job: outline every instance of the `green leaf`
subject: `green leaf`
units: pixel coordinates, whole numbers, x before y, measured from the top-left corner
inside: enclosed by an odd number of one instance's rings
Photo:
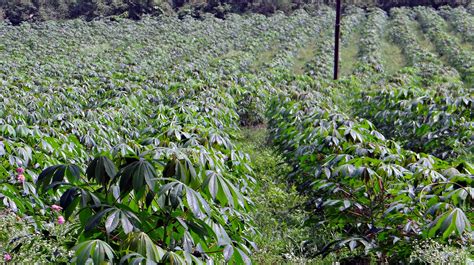
[[[100,222],[104,215],[113,210],[115,209],[111,208],[107,208],[97,213],[91,218],[89,220],[86,226],[85,227],[85,231],[89,231],[95,228]]]
[[[75,251],[75,260],[76,264],[81,265],[85,265],[90,258],[96,264],[102,264],[107,260],[112,263],[114,259],[114,252],[112,248],[105,242],[100,240],[90,240],[81,243],[73,248]]]
[[[232,245],[228,245],[224,247],[223,254],[225,261],[229,261],[233,254],[234,250],[233,246]]]
[[[113,180],[116,174],[116,170],[115,166],[112,161],[107,158],[107,157],[102,156],[94,159],[89,165],[86,171],[87,176],[89,180],[95,180],[103,186],[106,187],[110,180]]]
[[[120,188],[124,191],[129,191],[132,187],[135,192],[140,193],[144,188],[145,182],[151,191],[154,191],[156,183],[156,179],[157,175],[155,170],[153,166],[147,161],[141,158],[140,160],[132,162],[124,167],[119,173],[120,179]]]
[[[118,210],[116,210],[107,217],[105,224],[106,232],[109,234],[114,231],[117,227],[119,223],[120,219],[120,211]]]
[[[127,234],[133,231],[134,226],[133,225],[130,221],[126,215],[127,214],[122,213],[121,216],[121,221],[122,227],[124,231],[125,234]]]

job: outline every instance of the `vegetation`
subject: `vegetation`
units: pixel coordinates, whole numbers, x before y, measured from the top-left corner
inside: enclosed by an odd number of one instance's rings
[[[176,13],[181,17],[188,15],[200,17],[205,13],[211,13],[221,18],[230,13],[236,13],[255,12],[265,14],[270,14],[280,11],[288,13],[303,8],[311,10],[326,4],[334,4],[336,0],[0,0],[0,20],[7,19],[14,24],[18,24],[24,21],[41,21],[55,19],[67,19],[83,17],[89,20],[101,17],[112,16],[119,16],[138,19],[145,15],[150,15],[154,16],[164,14],[168,15]],[[372,0],[368,1],[352,0],[346,0],[344,4],[353,5],[358,5],[362,7],[377,6],[387,9],[396,6],[413,5],[432,5],[436,6],[447,5],[467,5],[471,0],[389,0],[380,1]]]
[[[332,47],[334,10],[326,5],[310,12],[300,9],[290,14],[278,12],[272,16],[227,14],[226,20],[203,14],[200,18],[163,16],[158,19],[145,15],[139,22],[118,17],[87,22],[81,19],[25,23],[16,26],[0,22],[0,183],[0,252],[5,262],[100,264],[200,264],[209,263],[250,264],[316,264],[425,263],[440,262],[459,264],[473,259],[474,186],[473,125],[473,52],[469,43],[469,22],[473,17],[468,8],[443,8],[438,10],[428,7],[382,9],[347,7],[343,18],[342,43],[351,63],[341,81],[332,81]],[[143,14],[151,2],[129,2],[122,9],[144,5],[136,14]],[[24,2],[19,7],[38,9],[42,1]],[[404,56],[388,68],[387,54]],[[432,51],[420,43],[421,39],[433,45]],[[108,2],[120,7],[119,0]],[[447,33],[452,26],[458,33]]]

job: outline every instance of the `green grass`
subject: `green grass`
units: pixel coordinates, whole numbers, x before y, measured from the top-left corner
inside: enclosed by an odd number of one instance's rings
[[[385,36],[381,44],[382,55],[383,61],[382,63],[386,73],[391,74],[395,73],[401,69],[406,66],[406,59],[402,52],[401,48],[397,45],[389,41],[389,37]]]
[[[474,52],[474,45],[468,42],[462,41],[460,43],[462,49],[465,50],[469,51]]]
[[[346,45],[343,45],[340,56],[340,67],[341,75],[344,76],[348,76],[352,74],[354,69],[354,67],[358,60],[359,46],[359,41],[361,37],[360,34],[359,30],[356,31],[352,33],[350,38]]]
[[[411,25],[416,37],[418,44],[422,47],[428,51],[432,53],[437,54],[436,47],[429,39],[423,31],[420,24],[416,21],[412,21]]]
[[[272,48],[263,51],[257,55],[257,58],[254,63],[251,67],[252,71],[259,71],[262,66],[266,63],[267,63],[271,62],[279,50],[279,48],[278,44],[274,42],[273,44],[269,46]]]
[[[266,141],[266,128],[246,128],[243,132],[243,138],[241,142],[243,148],[250,156],[258,185],[255,190],[252,198],[255,203],[256,210],[254,213],[255,224],[260,232],[256,239],[256,243],[259,247],[259,251],[253,257],[256,264],[279,264],[286,263],[285,254],[290,253],[294,247],[292,242],[291,237],[300,236],[303,231],[302,224],[304,214],[298,212],[290,213],[288,209],[296,207],[299,202],[304,201],[294,190],[287,190],[286,184],[281,181],[288,173],[291,169],[283,162],[281,157],[274,153],[270,145]]]
[[[250,156],[258,185],[251,196],[255,206],[254,217],[256,228],[260,231],[255,240],[259,249],[252,257],[255,264],[333,264],[337,259],[333,253],[323,260],[321,257],[311,258],[311,254],[316,253],[317,249],[312,249],[304,244],[309,240],[318,238],[335,236],[325,231],[315,230],[303,224],[307,215],[302,204],[307,200],[298,193],[295,187],[288,186],[287,177],[291,169],[275,151],[272,146],[267,140],[267,129],[263,126],[255,128],[244,128],[239,143],[244,151]]]
[[[454,27],[451,23],[448,22],[445,31],[447,33],[456,39],[458,39],[462,49],[473,52],[474,50],[474,45],[471,43],[465,40],[460,32],[456,31]]]
[[[304,74],[305,70],[305,66],[307,62],[311,61],[315,56],[315,50],[316,48],[315,41],[313,41],[309,44],[299,49],[293,66],[293,72],[297,74]]]

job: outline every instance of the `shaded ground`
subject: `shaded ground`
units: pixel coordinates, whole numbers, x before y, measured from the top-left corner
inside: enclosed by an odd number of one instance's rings
[[[260,249],[252,257],[255,264],[331,264],[337,259],[331,255],[324,259],[310,259],[306,257],[317,252],[308,241],[327,235],[316,234],[307,226],[303,226],[306,216],[301,203],[307,200],[299,194],[293,186],[289,188],[285,180],[291,169],[275,151],[267,140],[267,129],[263,126],[256,128],[242,128],[242,138],[238,142],[250,156],[258,185],[251,197],[255,205],[254,218],[256,227],[260,232],[255,241]]]
[[[386,73],[389,74],[393,74],[401,69],[406,66],[406,59],[402,53],[402,51],[400,47],[389,40],[388,33],[383,39],[381,46],[382,57],[383,59],[382,63]]]
[[[354,69],[354,67],[358,60],[359,46],[361,36],[360,34],[360,30],[355,30],[351,35],[347,43],[342,47],[341,52],[340,66],[341,76],[348,76],[352,74]]]

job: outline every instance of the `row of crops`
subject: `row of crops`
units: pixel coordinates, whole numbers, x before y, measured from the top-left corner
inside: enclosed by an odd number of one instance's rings
[[[339,239],[321,245],[321,254],[346,249],[377,253],[381,261],[407,260],[416,239],[435,237],[465,246],[472,244],[473,201],[474,197],[472,156],[473,148],[473,91],[471,86],[473,52],[459,47],[458,40],[442,30],[444,22],[434,10],[426,8],[404,9],[392,9],[390,25],[386,23],[386,14],[378,9],[370,13],[362,30],[360,57],[361,67],[357,68],[353,78],[336,84],[330,84],[284,93],[272,101],[268,114],[271,137],[280,151],[293,166],[292,180],[299,185],[301,192],[309,195],[308,207],[312,208],[308,222],[322,229],[333,229],[340,235]],[[399,44],[413,68],[406,68],[392,76],[379,75],[383,70],[381,59],[381,38],[384,27],[388,27],[392,40]],[[410,25],[416,18],[436,45],[437,54],[432,53],[418,44],[414,30]],[[445,65],[439,56],[449,53],[447,61],[457,69]],[[459,13],[460,9],[448,12]]]
[[[165,17],[138,21],[114,20],[48,22],[15,26],[0,25],[0,198],[2,202],[0,217],[13,216],[26,227],[28,235],[16,235],[13,227],[0,237],[0,249],[5,261],[25,262],[126,263],[143,264],[170,263],[174,264],[211,263],[249,264],[259,247],[253,242],[259,231],[252,219],[255,205],[251,198],[259,181],[251,166],[252,162],[239,143],[240,126],[269,125],[269,139],[293,170],[285,179],[309,200],[303,206],[309,212],[305,225],[319,231],[331,231],[333,236],[315,244],[319,255],[348,250],[354,256],[374,254],[379,261],[407,260],[412,252],[414,241],[430,238],[467,250],[473,242],[472,223],[474,219],[473,108],[474,54],[471,35],[473,15],[466,8],[419,8],[395,8],[388,13],[379,9],[367,10],[348,8],[344,18],[342,44],[348,48],[355,33],[361,36],[354,73],[338,82],[331,81],[334,9],[323,8],[311,14],[299,10],[290,16],[231,15],[223,21],[210,16],[200,20]],[[393,75],[385,74],[384,41],[397,44],[409,65]],[[37,256],[23,254],[38,247],[31,243],[32,236],[63,247]],[[434,48],[429,50],[420,43],[417,28],[417,24]]]

